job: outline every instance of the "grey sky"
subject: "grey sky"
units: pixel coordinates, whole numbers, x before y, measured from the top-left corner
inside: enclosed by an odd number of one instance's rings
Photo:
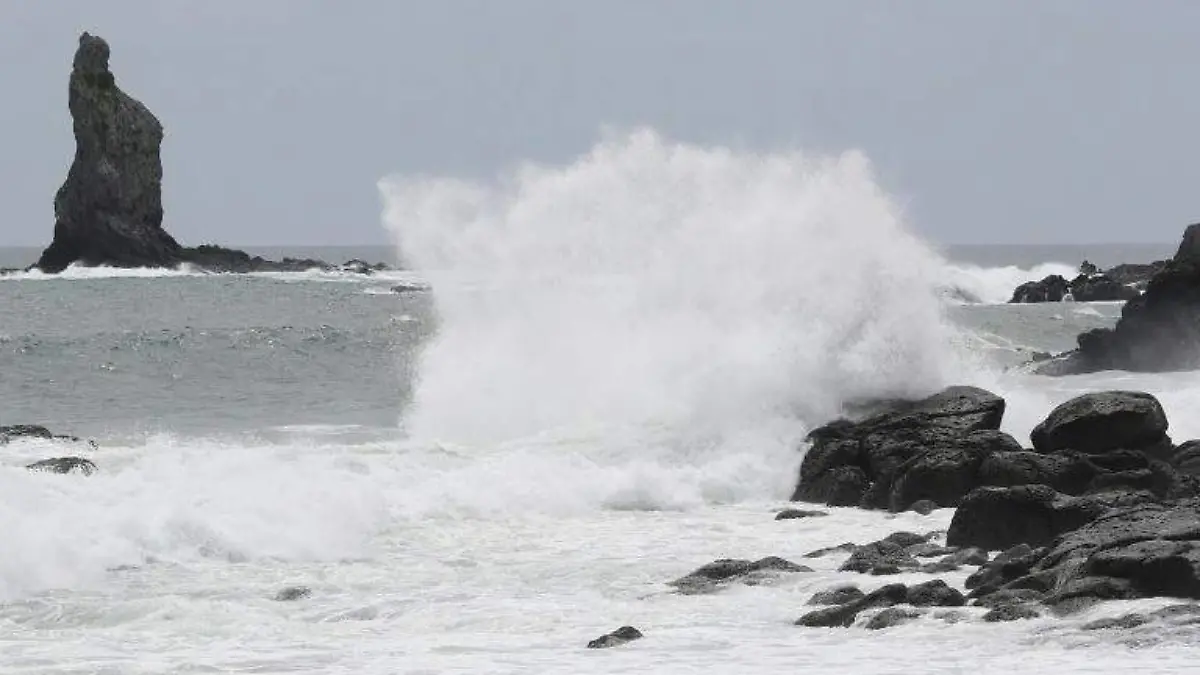
[[[86,29],[110,40],[118,83],[164,120],[166,227],[186,244],[363,244],[389,241],[380,221],[376,181],[391,171],[484,176],[523,158],[562,162],[590,148],[604,126],[651,125],[673,139],[763,149],[792,145],[826,152],[859,147],[875,161],[886,189],[904,201],[914,228],[945,243],[1174,241],[1186,223],[1200,219],[1200,161],[1196,161],[1200,111],[1200,2],[1189,0],[804,1],[688,0],[428,0],[141,0],[0,0],[0,246],[48,243],[53,225],[52,201],[73,153],[65,84],[78,33]]]

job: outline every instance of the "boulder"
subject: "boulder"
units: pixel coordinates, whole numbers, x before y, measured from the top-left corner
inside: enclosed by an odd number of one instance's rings
[[[588,642],[587,648],[609,648],[621,645],[644,637],[642,633],[637,629],[631,626],[623,626],[607,634],[601,636]]]
[[[713,592],[719,589],[721,585],[735,580],[750,584],[760,583],[764,579],[783,573],[812,572],[811,568],[791,562],[775,556],[770,556],[754,561],[739,559],[721,559],[705,565],[679,579],[669,582],[668,585],[675,587],[683,594],[699,594]]]
[[[813,605],[843,605],[847,603],[859,600],[865,597],[865,593],[855,585],[843,585],[815,593],[806,604]]]
[[[1008,488],[1000,487],[981,487],[968,494],[953,516],[947,535],[947,544],[953,546],[975,546],[988,550],[1001,550],[1023,543],[1032,546],[1049,545],[1058,535],[1076,528],[1107,510],[1110,506],[1101,498],[1071,497],[1063,495],[1044,485],[1026,485]],[[1112,495],[1113,498],[1123,498],[1127,495]],[[1143,495],[1147,499],[1153,499],[1152,495]]]
[[[942,506],[952,506],[965,491],[962,483],[987,453],[999,449],[1019,449],[1019,444],[998,431],[1005,407],[1003,399],[983,389],[958,386],[917,401],[890,402],[885,409],[856,422],[840,419],[813,430],[807,439],[811,444],[803,460],[793,500],[844,506],[905,510],[914,502],[928,500]],[[939,485],[947,474],[960,478],[948,489]],[[912,478],[903,478],[909,469],[914,471]]]
[[[85,475],[91,475],[97,471],[96,465],[88,459],[79,457],[57,457],[38,461],[26,466],[29,471],[41,471],[62,474],[67,474],[75,472]]]
[[[1166,438],[1168,424],[1164,411],[1155,397],[1145,392],[1127,391],[1107,391],[1081,395],[1060,404],[1031,432],[1031,440],[1035,449],[1041,452],[1051,452],[1068,449],[1090,454],[1098,454],[1120,449],[1135,449],[1161,446]]]
[[[1015,289],[1009,303],[1033,303],[1060,302],[1070,289],[1070,283],[1061,275],[1049,275],[1041,280],[1023,283]]]
[[[1144,503],[1116,507],[1059,537],[1034,567],[1035,572],[1043,573],[1053,580],[1057,597],[1140,597],[1161,596],[1200,599],[1200,498],[1161,503]]]
[[[291,586],[281,589],[274,597],[274,601],[285,602],[295,601],[310,597],[312,593],[311,588],[304,586]]]
[[[914,610],[897,607],[891,607],[883,610],[873,616],[867,623],[865,628],[869,630],[877,630],[889,628],[907,623],[920,617],[921,613]]]
[[[774,520],[789,520],[810,518],[825,517],[829,515],[827,512],[822,511],[795,509],[786,509],[776,514]]]
[[[1127,301],[1140,295],[1139,291],[1103,274],[1090,276],[1081,274],[1070,283],[1070,291],[1074,301],[1081,302]]]

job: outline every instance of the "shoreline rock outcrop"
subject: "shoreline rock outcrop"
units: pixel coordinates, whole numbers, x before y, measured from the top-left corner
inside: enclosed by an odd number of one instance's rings
[[[30,268],[55,275],[73,264],[130,268],[177,268],[186,263],[209,272],[294,272],[314,269],[369,274],[389,268],[385,265],[352,260],[340,266],[319,260],[286,258],[275,262],[237,250],[211,245],[184,247],[165,230],[162,197],[163,168],[160,151],[164,136],[163,124],[143,103],[121,90],[109,65],[110,47],[104,39],[86,32],[80,36],[68,84],[68,101],[76,147],[73,162],[54,200],[55,223],[53,240]]]
[[[1162,372],[1200,369],[1200,223],[1187,227],[1177,253],[1150,280],[1144,293],[1126,302],[1115,327],[1095,329],[1079,334],[1077,338],[1078,348],[1041,364],[1035,371],[1046,375],[1066,375],[1108,370],[1122,370],[1140,372]]]
[[[1168,434],[1168,420],[1159,402],[1148,393],[1129,391],[1105,391],[1080,395],[1057,406],[1031,433],[1032,449],[999,442],[973,446],[965,441],[973,434],[997,434],[1004,408],[1004,400],[979,388],[953,387],[924,400],[901,403],[858,421],[838,420],[812,432],[793,500],[838,502],[833,505],[902,510],[908,501],[901,486],[915,477],[941,505],[956,507],[943,547],[906,532],[850,549],[851,556],[839,569],[873,575],[950,572],[963,564],[983,565],[965,581],[972,605],[987,609],[984,621],[1004,621],[1068,613],[1102,600],[1159,597],[1200,599],[1200,463],[1195,461],[1197,440],[1174,445]],[[893,585],[868,594],[840,587],[811,601],[828,607],[810,612],[796,623],[813,626],[849,626],[864,609],[919,605]],[[902,608],[865,624],[868,628],[892,626],[892,618],[908,620],[914,610]],[[937,563],[923,564],[917,558],[952,553]],[[927,478],[920,467],[938,467]],[[983,551],[1002,551],[993,560]],[[853,472],[855,481],[841,481]]]

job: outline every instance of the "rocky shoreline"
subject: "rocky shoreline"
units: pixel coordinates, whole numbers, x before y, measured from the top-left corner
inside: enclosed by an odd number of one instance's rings
[[[1133,391],[1104,391],[1080,395],[1054,408],[1032,431],[1026,445],[1001,430],[1005,399],[978,387],[954,386],[919,401],[892,401],[861,419],[837,419],[810,432],[792,501],[889,512],[955,509],[947,530],[921,533],[902,531],[866,543],[850,543],[809,552],[804,559],[844,557],[837,570],[870,578],[906,574],[909,583],[882,583],[869,588],[843,581],[815,593],[792,621],[802,627],[884,629],[920,620],[997,622],[1072,615],[1109,600],[1162,598],[1180,601],[1161,609],[1088,622],[1082,630],[1129,629],[1144,625],[1200,623],[1200,595],[1200,440],[1175,443],[1168,434],[1169,423],[1159,402],[1150,394]],[[811,566],[770,555],[761,559],[718,559],[664,585],[674,593],[688,596],[715,593],[733,584],[764,584],[785,576],[812,574]],[[94,449],[96,444],[33,425],[0,426],[0,445],[23,439],[47,440]],[[28,464],[28,470],[88,476],[101,469],[84,456],[65,455]],[[614,647],[644,637],[635,627],[624,626],[589,643],[590,648]],[[787,508],[774,518],[780,522],[819,518],[827,511]],[[911,575],[928,575],[929,579],[914,582]],[[961,570],[974,570],[963,580]]]

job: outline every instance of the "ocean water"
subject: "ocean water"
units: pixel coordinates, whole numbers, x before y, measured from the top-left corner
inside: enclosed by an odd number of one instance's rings
[[[1150,390],[1164,402],[1176,441],[1200,436],[1200,379],[1193,373],[1145,375],[1114,372],[1051,380],[1022,369],[1031,352],[1069,349],[1079,331],[1116,322],[1117,303],[1003,304],[1016,283],[1075,267],[1083,256],[1103,265],[1169,255],[1174,246],[937,248],[915,236],[860,154],[815,157],[796,152],[754,155],[680,144],[642,132],[603,139],[586,155],[562,166],[521,165],[487,183],[415,175],[382,178],[383,225],[397,244],[387,250],[275,251],[332,258],[405,259],[411,270],[368,277],[326,273],[259,275],[72,269],[60,277],[20,274],[0,278],[0,424],[35,423],[98,440],[97,450],[39,440],[0,446],[0,673],[775,673],[785,669],[824,673],[1191,672],[1200,635],[1188,627],[1140,632],[1083,632],[1080,623],[1155,602],[1109,604],[1068,618],[985,625],[972,607],[954,624],[928,618],[886,631],[796,628],[811,593],[844,581],[872,588],[884,581],[836,571],[840,556],[808,561],[817,571],[701,596],[672,594],[666,583],[715,558],[799,557],[818,547],[871,540],[896,530],[942,531],[952,512],[892,515],[833,508],[829,518],[777,522],[803,454],[803,434],[861,398],[923,394],[954,382],[988,387],[1009,401],[1004,428],[1022,441],[1052,406],[1079,392],[1114,387]],[[27,473],[28,461],[65,454],[85,454],[101,468],[91,477]],[[586,641],[627,623],[644,631],[645,639],[611,650],[585,650]],[[391,285],[416,278],[433,283],[433,293],[394,294]],[[291,585],[309,587],[312,595],[289,603],[273,597]],[[31,252],[8,250],[0,258],[27,265]]]

